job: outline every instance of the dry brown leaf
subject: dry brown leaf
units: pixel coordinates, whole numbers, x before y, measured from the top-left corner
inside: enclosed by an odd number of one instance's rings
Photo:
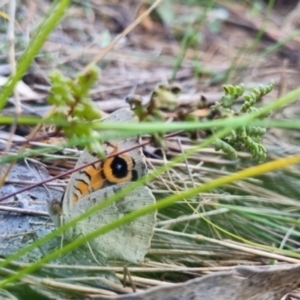
[[[144,18],[140,24],[141,28],[142,26],[144,30],[151,32],[153,29],[154,25],[152,20],[150,16],[149,15],[145,18]],[[138,10],[137,13],[138,16],[142,15],[142,14],[149,8],[144,5],[141,5]]]

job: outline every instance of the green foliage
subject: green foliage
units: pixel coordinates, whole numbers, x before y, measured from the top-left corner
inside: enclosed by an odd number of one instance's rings
[[[274,83],[273,82],[268,85],[264,86],[265,85],[259,85],[259,87],[253,89],[250,95],[244,95],[243,98],[245,101],[245,102],[241,109],[242,112],[247,113],[258,110],[254,106],[259,99],[267,94],[273,89],[274,85]]]
[[[70,78],[63,76],[59,71],[53,71],[49,76],[51,83],[51,90],[48,99],[49,103],[55,106],[54,110],[50,116],[50,120],[68,120],[68,125],[63,127],[59,128],[69,139],[75,137],[87,140],[86,147],[92,152],[94,152],[102,156],[103,152],[100,141],[100,135],[98,131],[93,129],[94,128],[87,123],[94,121],[93,120],[101,118],[100,110],[95,105],[89,95],[89,91],[93,87],[97,80],[99,75],[99,68],[93,67],[87,73],[79,74],[75,80],[71,80]]]
[[[216,103],[212,108],[212,112],[216,113],[217,111],[220,118],[229,118],[235,116],[246,114],[257,111],[259,109],[254,106],[259,99],[269,93],[274,88],[274,84],[273,82],[267,85],[259,85],[259,87],[252,90],[250,94],[244,94],[244,89],[243,85],[239,86],[225,85],[223,87],[225,94],[221,99],[221,101]],[[233,130],[225,137],[221,140],[219,139],[215,141],[215,150],[221,150],[232,158],[238,157],[236,151],[244,149],[248,150],[251,154],[253,159],[257,159],[262,163],[266,158],[266,150],[261,141],[262,136],[265,134],[266,130],[265,128],[248,125]],[[238,112],[232,108],[235,100],[242,96],[243,96],[244,103]],[[265,118],[267,115],[262,115],[259,119]]]
[[[199,123],[199,118],[195,112],[200,109],[207,108],[208,104],[205,98],[201,98],[195,103],[184,106],[178,104],[177,98],[182,89],[175,84],[168,85],[160,85],[152,92],[148,106],[144,106],[142,97],[135,95],[126,99],[141,122],[160,122],[165,120],[164,110],[172,111],[174,115],[174,121],[178,121]],[[270,85],[261,85],[257,88],[253,89],[250,94],[244,94],[245,90],[243,85],[236,86],[228,85],[223,85],[224,94],[220,101],[210,107],[210,111],[205,120],[222,119],[231,119],[235,117],[241,116],[259,111],[255,106],[256,102],[271,91],[274,85],[272,82]],[[266,150],[261,141],[262,136],[266,133],[266,128],[250,125],[245,125],[232,130],[225,136],[221,139],[216,139],[214,143],[217,151],[221,150],[233,159],[237,159],[237,151],[241,150],[245,150],[251,153],[253,159],[257,159],[260,163],[266,159]],[[152,133],[152,140],[157,146],[161,147],[164,145],[163,140],[163,132],[158,133]],[[200,130],[197,129],[188,131],[189,136],[192,140],[197,141],[200,135]],[[235,100],[242,97],[245,101],[239,110],[234,109]],[[219,128],[213,127],[209,130],[214,136]],[[259,120],[266,118],[267,114],[260,114]]]

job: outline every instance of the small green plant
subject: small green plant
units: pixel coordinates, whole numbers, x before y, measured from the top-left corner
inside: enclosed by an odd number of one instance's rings
[[[254,106],[259,99],[269,93],[274,88],[274,84],[273,82],[267,85],[261,85],[257,88],[253,89],[250,94],[244,94],[244,89],[243,85],[238,86],[224,85],[223,88],[225,94],[221,99],[221,101],[216,103],[215,105],[211,107],[211,113],[215,115],[217,110],[218,118],[228,118],[253,112],[259,110]],[[265,128],[246,125],[231,131],[231,133],[222,139],[217,139],[215,142],[215,150],[221,150],[233,159],[237,157],[237,153],[236,151],[244,149],[248,150],[251,154],[253,159],[257,159],[262,163],[266,158],[266,150],[261,142],[262,136],[267,132]],[[244,101],[244,103],[238,112],[232,108],[235,100],[242,96]],[[260,118],[264,118],[267,116],[265,115]]]
[[[100,141],[100,135],[98,131],[94,130],[92,126],[88,126],[88,122],[101,118],[101,114],[99,110],[92,101],[89,95],[90,90],[96,82],[99,76],[99,68],[93,67],[86,73],[78,75],[75,80],[66,77],[57,71],[53,71],[49,76],[51,83],[51,88],[48,100],[50,104],[54,105],[54,109],[49,118],[53,120],[68,120],[67,125],[61,128],[57,128],[57,132],[62,131],[67,138],[76,137],[79,139],[86,139],[86,147],[92,152],[103,155],[102,147]]]

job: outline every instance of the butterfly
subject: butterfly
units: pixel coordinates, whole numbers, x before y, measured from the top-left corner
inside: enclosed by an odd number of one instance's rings
[[[144,156],[140,147],[133,148],[139,144],[139,136],[131,136],[111,138],[112,131],[105,131],[102,135],[111,139],[104,143],[105,152],[109,157],[101,161],[86,149],[81,153],[75,168],[94,162],[94,163],[72,174],[61,202],[54,200],[48,206],[50,215],[53,221],[58,226],[71,220],[97,204],[104,201],[123,189],[128,187],[131,183],[146,175],[148,171]],[[133,262],[143,261],[145,256],[149,249],[154,230],[156,219],[156,212],[152,212],[136,219],[89,241],[91,248],[101,252],[108,259],[118,259]],[[139,186],[124,197],[116,201],[89,217],[77,223],[71,230],[67,230],[64,234],[64,238],[71,240],[82,234],[87,234],[128,214],[145,206],[155,203],[155,198],[149,188],[145,186]],[[132,111],[126,108],[115,111],[103,121],[128,123],[137,121]],[[129,150],[121,154],[116,154],[127,149]]]

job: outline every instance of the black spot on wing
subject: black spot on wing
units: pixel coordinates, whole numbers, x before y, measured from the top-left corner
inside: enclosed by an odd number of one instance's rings
[[[111,167],[113,175],[117,178],[123,179],[122,178],[127,176],[128,172],[128,168],[127,163],[122,157],[118,156],[115,156],[111,164]]]

